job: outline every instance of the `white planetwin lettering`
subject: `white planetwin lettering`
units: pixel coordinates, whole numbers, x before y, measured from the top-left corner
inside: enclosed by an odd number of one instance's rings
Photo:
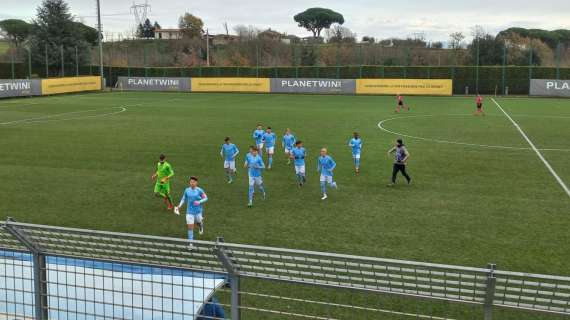
[[[0,91],[11,91],[30,90],[31,88],[31,82],[27,81],[21,81],[17,82],[0,83]]]

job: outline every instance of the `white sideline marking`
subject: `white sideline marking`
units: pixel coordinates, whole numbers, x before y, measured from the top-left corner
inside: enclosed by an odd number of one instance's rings
[[[563,189],[570,198],[570,190],[548,162],[534,144],[529,138],[518,124],[513,119],[501,106],[494,98],[490,98],[496,105],[511,122],[535,152],[542,161],[547,168]]]

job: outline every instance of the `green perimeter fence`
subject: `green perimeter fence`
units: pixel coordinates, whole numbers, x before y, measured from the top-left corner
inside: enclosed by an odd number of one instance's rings
[[[362,78],[411,79],[417,78],[426,79],[453,79],[453,94],[512,94],[525,95],[529,93],[530,79],[551,79],[570,80],[570,68],[515,66],[418,66],[365,66],[289,67],[193,67],[189,68],[173,67],[116,67],[106,66],[103,71],[107,86],[114,86],[119,76],[156,77],[249,77],[272,78],[313,78],[358,79]],[[46,78],[46,69],[42,67],[35,68],[23,63],[0,63],[0,79],[18,79],[32,77]],[[89,75],[99,75],[99,67],[94,65],[87,66],[71,66],[64,72],[64,76]]]

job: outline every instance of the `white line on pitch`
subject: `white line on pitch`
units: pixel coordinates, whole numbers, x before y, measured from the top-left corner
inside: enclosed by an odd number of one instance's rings
[[[570,190],[548,162],[534,144],[529,138],[518,124],[513,119],[501,106],[494,98],[490,98],[502,112],[510,121],[520,133],[523,137],[528,143],[545,165],[550,172],[560,185],[570,198]]]

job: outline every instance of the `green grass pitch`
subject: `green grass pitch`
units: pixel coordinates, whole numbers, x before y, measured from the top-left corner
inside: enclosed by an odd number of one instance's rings
[[[485,102],[486,117],[473,117],[474,97],[408,97],[411,112],[394,114],[394,97],[228,94],[145,93],[106,93],[3,100],[0,105],[0,214],[24,222],[158,235],[185,238],[185,218],[166,211],[161,200],[153,198],[151,176],[160,153],[166,154],[176,173],[172,181],[174,198],[177,203],[190,175],[197,175],[210,198],[205,210],[207,232],[199,239],[214,240],[216,236],[225,236],[225,241],[483,267],[493,261],[500,269],[569,275],[570,237],[570,199],[516,129],[489,98]],[[237,183],[226,185],[219,150],[225,136],[230,136],[240,149],[240,168],[256,122],[272,126],[280,138],[285,128],[290,127],[308,150],[308,184],[300,190],[296,185],[293,167],[286,164],[279,147],[273,169],[263,175],[269,196],[266,201],[256,200],[254,208],[247,209],[247,177],[244,169],[239,169]],[[505,98],[497,100],[530,137],[555,170],[563,181],[570,185],[570,100]],[[401,183],[394,188],[385,187],[390,178],[392,159],[385,154],[399,134],[416,137],[404,138],[410,152],[409,172],[414,180],[411,186]],[[316,164],[318,149],[326,145],[337,162],[336,178],[341,190],[329,192],[328,201],[321,201]],[[361,176],[355,176],[348,141],[354,130],[361,133],[364,143]]]

